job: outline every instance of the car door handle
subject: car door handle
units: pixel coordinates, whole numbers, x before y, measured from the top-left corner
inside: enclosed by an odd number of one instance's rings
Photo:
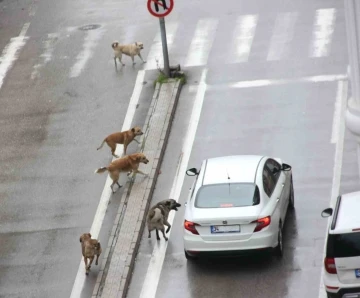
[[[281,198],[277,198],[276,203],[278,203],[280,199]]]
[[[286,186],[284,185],[286,184],[282,183],[282,187]]]

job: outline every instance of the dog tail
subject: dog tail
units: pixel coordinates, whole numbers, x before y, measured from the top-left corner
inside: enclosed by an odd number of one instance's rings
[[[98,150],[101,149],[105,143],[106,140],[104,139],[100,146],[96,149]]]
[[[96,173],[102,173],[108,170],[107,167],[100,167],[102,168],[98,168],[95,172]]]
[[[111,45],[114,50],[117,46],[118,46],[119,42],[115,41],[111,44]]]

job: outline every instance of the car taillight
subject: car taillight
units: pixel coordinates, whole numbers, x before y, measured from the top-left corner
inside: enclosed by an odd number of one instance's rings
[[[256,223],[256,226],[254,232],[256,232],[260,231],[264,228],[270,225],[271,221],[271,217],[269,216],[253,221],[252,223]]]
[[[324,261],[325,270],[330,274],[336,274],[337,272],[337,271],[334,258],[325,258]]]
[[[198,224],[194,223],[190,221],[185,220],[184,223],[184,228],[192,233],[196,235],[199,235],[198,231],[196,230],[195,226],[201,226]]]

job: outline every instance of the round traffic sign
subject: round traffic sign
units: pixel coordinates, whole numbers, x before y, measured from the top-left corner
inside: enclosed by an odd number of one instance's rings
[[[148,0],[147,3],[147,7],[149,12],[154,16],[159,18],[167,16],[172,10],[174,6],[174,1],[172,0]]]

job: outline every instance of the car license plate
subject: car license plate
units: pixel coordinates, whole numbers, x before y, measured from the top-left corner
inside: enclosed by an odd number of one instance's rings
[[[360,269],[355,269],[355,274],[356,278],[360,278]]]
[[[230,225],[222,226],[216,225],[218,226],[211,226],[211,233],[239,233],[240,231],[240,225]]]

